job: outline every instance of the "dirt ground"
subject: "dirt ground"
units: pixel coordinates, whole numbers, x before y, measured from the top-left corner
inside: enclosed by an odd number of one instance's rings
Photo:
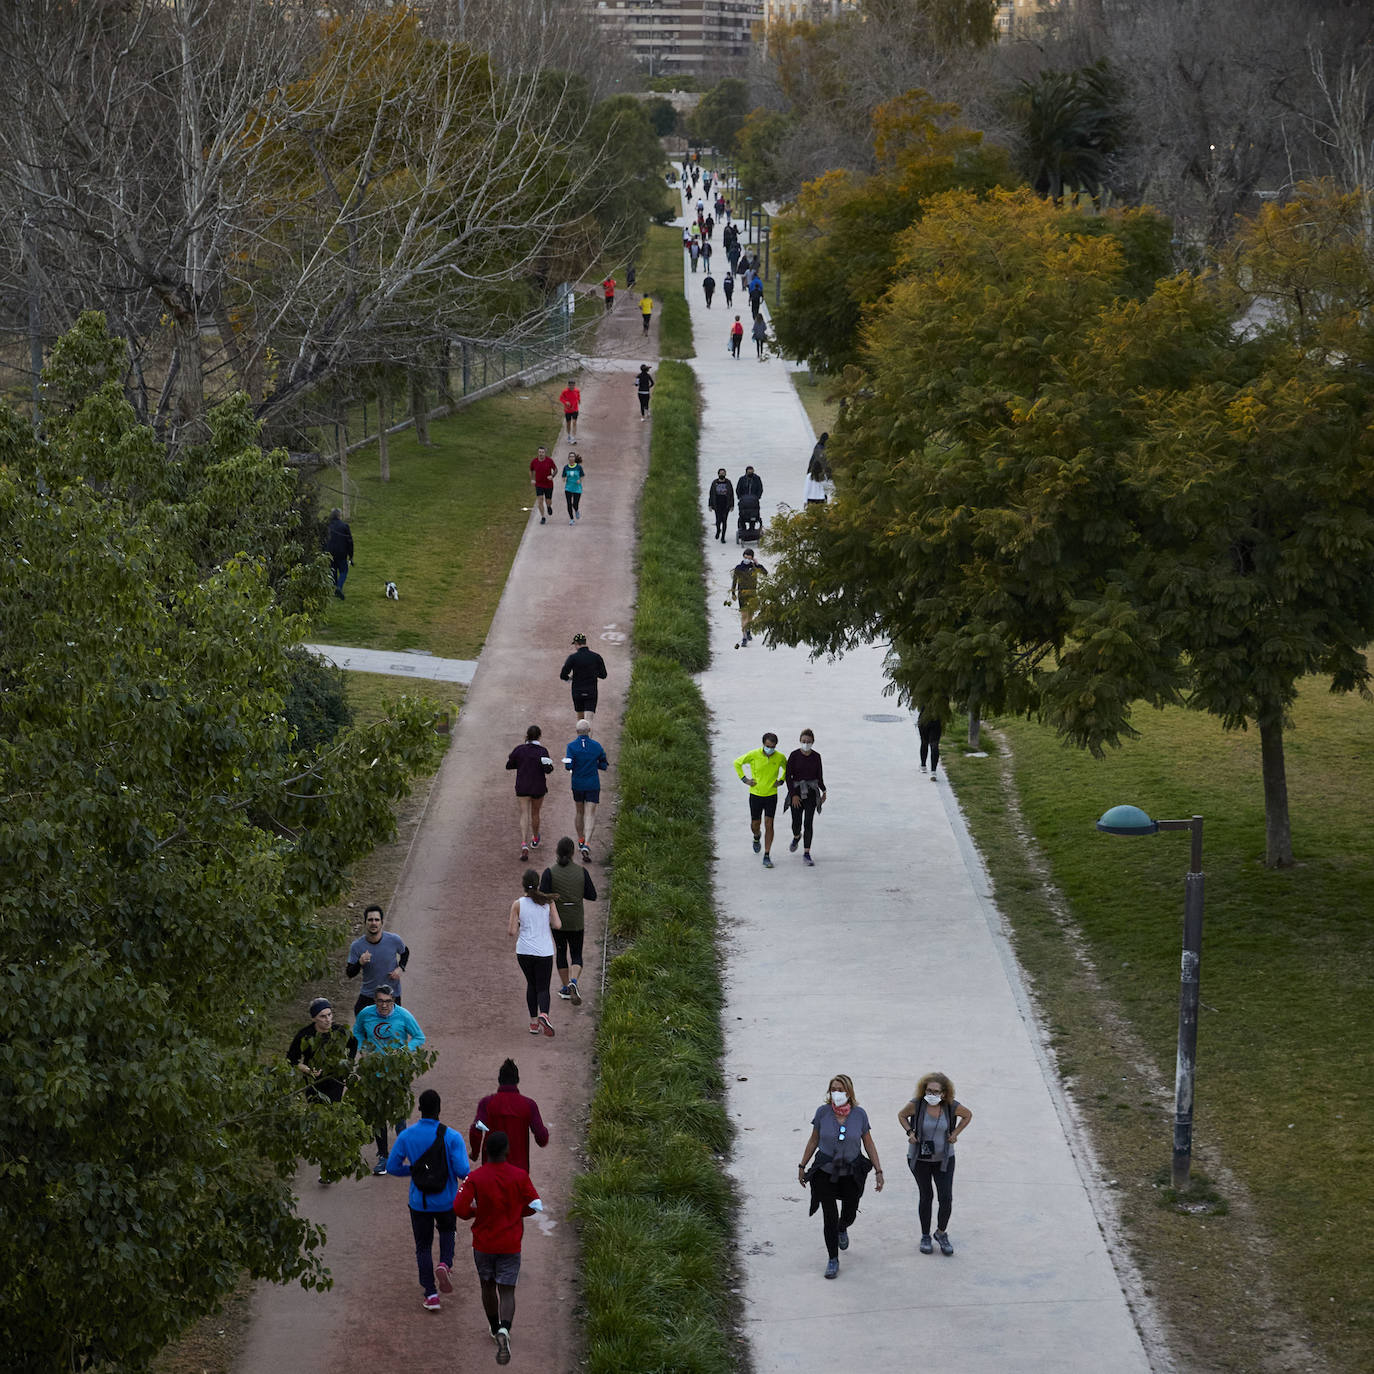
[[[441,1058],[421,1085],[442,1093],[444,1121],[465,1133],[478,1098],[495,1089],[497,1067],[508,1054],[520,1065],[522,1090],[537,1100],[552,1134],[547,1150],[533,1152],[532,1176],[548,1210],[527,1224],[512,1343],[512,1368],[570,1371],[579,1361],[577,1237],[567,1217],[593,1079],[592,1046],[601,970],[601,913],[609,885],[607,853],[614,807],[620,718],[629,677],[636,501],[646,473],[649,425],[640,423],[631,381],[639,363],[657,356],[656,324],[647,341],[628,299],[602,322],[597,359],[580,376],[584,410],[577,447],[587,468],[581,520],[570,528],[565,514],[542,526],[533,514],[388,913],[388,926],[404,936],[412,950],[404,996]],[[240,1374],[306,1374],[387,1368],[463,1370],[491,1365],[494,1351],[479,1304],[468,1226],[460,1222],[454,1293],[435,1314],[421,1308],[404,1181],[382,1177],[321,1188],[304,1172],[300,1181],[301,1211],[326,1225],[333,1290],[324,1294],[262,1284],[251,1299],[251,1320],[234,1369]],[[579,630],[608,663],[593,732],[611,755],[594,839],[592,873],[603,901],[589,907],[583,1006],[553,1000],[554,1039],[529,1036],[522,980],[505,927],[511,902],[520,893],[519,828],[512,779],[504,762],[529,723],[538,723],[556,758],[574,734],[575,714],[559,669]],[[551,780],[535,867],[551,864],[557,838],[574,830],[568,778],[559,770]],[[569,446],[561,435],[553,455],[561,466]]]

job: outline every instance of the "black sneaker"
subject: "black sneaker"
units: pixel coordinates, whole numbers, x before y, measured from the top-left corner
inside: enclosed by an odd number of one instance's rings
[[[559,987],[557,994],[560,999],[567,1000],[571,1000],[572,996],[569,984]]]
[[[838,1246],[841,1251],[847,1250],[849,1246],[849,1239],[847,1229],[840,1229],[838,1233]]]
[[[509,1334],[505,1328],[500,1328],[496,1334],[496,1364],[505,1365],[509,1364],[511,1359],[510,1340]]]
[[[789,845],[789,852],[795,852],[799,846],[800,842],[800,837],[798,836],[792,839]]]
[[[936,1230],[934,1233],[934,1240],[939,1246],[943,1255],[947,1257],[954,1255],[954,1249],[947,1235],[944,1231]]]
[[[924,1254],[932,1254],[934,1248],[931,1236],[927,1234],[923,1234],[920,1239],[919,1246],[920,1252]]]

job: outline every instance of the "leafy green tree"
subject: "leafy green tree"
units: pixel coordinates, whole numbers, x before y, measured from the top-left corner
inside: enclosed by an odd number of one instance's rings
[[[677,111],[672,102],[662,96],[655,96],[644,102],[644,108],[657,135],[664,137],[670,136],[677,131],[679,120]]]
[[[736,137],[748,113],[748,91],[746,82],[738,78],[725,78],[704,93],[689,117],[688,124],[692,135],[697,141],[714,147],[722,154],[734,154],[736,147]]]
[[[877,303],[892,281],[896,266],[898,236],[919,219],[928,198],[960,186],[979,193],[1012,182],[1006,153],[983,142],[982,133],[957,125],[958,107],[936,102],[924,91],[912,91],[873,112],[872,139],[879,170],[868,177],[837,170],[805,185],[792,210],[774,224],[775,257],[788,282],[787,300],[775,315],[776,334],[783,350],[821,370],[836,371],[858,359],[864,309]]]
[[[1123,111],[1115,75],[1104,61],[1069,72],[1046,70],[1033,79],[1019,83],[1009,104],[1016,123],[1020,162],[1029,182],[1040,192],[1056,200],[1072,189],[1098,194],[1111,174],[1113,157],[1123,143]]]
[[[0,1177],[0,1224],[7,1241],[0,1296],[10,1359],[27,1370],[139,1369],[190,1320],[213,1309],[245,1274],[326,1286],[321,1227],[296,1216],[291,1179],[302,1157],[338,1175],[354,1170],[367,1129],[347,1102],[321,1111],[268,1039],[268,1011],[318,969],[341,935],[316,912],[341,892],[350,863],[392,832],[392,804],[438,753],[431,704],[403,698],[380,724],[346,726],[314,749],[294,737],[284,711],[292,683],[292,652],[327,581],[317,554],[286,567],[283,551],[298,541],[283,453],[263,453],[245,401],[211,412],[206,443],[168,452],[130,410],[119,383],[126,350],[89,316],[49,364],[42,434],[0,405],[0,799]]]
[[[1259,727],[1266,806],[1266,862],[1292,863],[1283,749],[1284,716],[1303,674],[1322,673],[1335,691],[1368,690],[1364,647],[1374,634],[1374,406],[1362,306],[1328,300],[1323,314],[1237,331],[1238,292],[1189,274],[1138,286],[1167,254],[1167,227],[1144,211],[1092,217],[998,190],[982,200],[965,192],[936,197],[902,241],[898,276],[866,330],[863,363],[845,374],[846,415],[830,445],[838,499],[775,525],[777,556],[760,617],[770,636],[832,654],[877,636],[890,642],[893,686],[914,703],[1037,713],[1072,742],[1096,751],[1129,737],[1133,704],[1181,702],[1216,714],[1226,728]],[[1311,201],[1301,213],[1261,217],[1266,283],[1311,279],[1313,242],[1329,246],[1335,227]]]
[[[787,115],[778,111],[759,108],[750,113],[739,130],[736,140],[739,176],[742,183],[756,198],[768,198],[782,194],[786,188],[785,176],[779,164],[779,153],[784,140],[793,128],[793,120]]]

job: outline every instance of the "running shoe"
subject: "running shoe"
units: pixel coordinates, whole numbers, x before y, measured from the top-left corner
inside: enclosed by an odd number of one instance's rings
[[[538,1025],[544,1035],[550,1038],[555,1037],[555,1030],[546,1014],[541,1012],[538,1017]]]
[[[542,525],[547,524],[546,517],[541,516],[539,523]]]
[[[441,1303],[437,1293],[425,1296],[422,1301],[422,1305],[425,1310],[437,1312],[441,1310]]]
[[[564,985],[559,988],[557,994],[560,999],[565,1000],[571,1000],[571,996],[570,985]]]
[[[529,1033],[533,1035],[539,1035],[541,1032],[540,1024],[538,1020],[534,1020],[529,1023]]]
[[[771,869],[775,866],[769,855],[765,853],[763,857],[762,864],[763,868]]]
[[[508,1331],[504,1328],[500,1328],[496,1334],[496,1364],[505,1365],[509,1364],[511,1359],[510,1340]]]
[[[570,518],[569,523],[570,527],[571,526],[575,523],[574,519]]]
[[[839,1262],[837,1258],[831,1258],[828,1261],[824,1274],[825,1279],[834,1279],[838,1276],[839,1270]]]
[[[753,836],[752,843],[753,852],[757,853],[761,852],[762,845],[761,840],[758,836]]]
[[[947,1235],[944,1231],[936,1230],[934,1233],[934,1240],[939,1246],[943,1255],[947,1257],[953,1256],[954,1252],[954,1248]]]
[[[530,842],[530,848],[534,849],[540,847],[540,836],[535,833]]]
[[[372,1171],[374,1176],[384,1176],[387,1172],[387,1162],[385,1157],[379,1155]]]
[[[524,844],[522,844],[519,857],[523,861],[527,860],[529,852],[528,847]]]
[[[937,782],[938,778],[936,773],[934,769],[932,769],[930,775],[930,780],[933,782]]]
[[[449,1265],[441,1261],[436,1267],[436,1278],[439,1291],[446,1294],[453,1292],[453,1286],[451,1281]]]
[[[574,1005],[581,1005],[582,999],[578,985],[577,980],[573,979],[569,984],[571,999]]]
[[[580,853],[581,857],[584,862],[591,862],[591,856],[589,848],[584,842],[580,846]]]
[[[847,1250],[849,1246],[849,1239],[847,1229],[840,1229],[838,1232],[838,1246],[841,1251]]]
[[[919,1248],[921,1253],[926,1254],[933,1254],[933,1246],[932,1237],[928,1234],[923,1234],[920,1239]]]
[[[810,854],[804,851],[803,856],[803,861],[806,866],[814,866],[814,862]]]
[[[789,845],[789,852],[795,852],[798,848],[800,844],[800,837],[798,836],[792,839]]]

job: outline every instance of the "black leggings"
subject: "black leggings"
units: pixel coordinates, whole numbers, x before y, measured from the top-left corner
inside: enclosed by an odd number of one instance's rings
[[[822,1171],[818,1170],[812,1180],[814,1192],[822,1211],[824,1240],[829,1258],[836,1259],[839,1253],[838,1232],[852,1226],[857,1214],[860,1197],[859,1179],[851,1175],[834,1181]]]
[[[641,416],[646,416],[649,410],[650,396],[649,391],[645,390],[638,393]]]
[[[713,512],[715,520],[715,537],[724,542],[728,527],[729,509],[713,508]]]
[[[547,1013],[550,1008],[550,986],[555,956],[538,956],[526,954],[517,954],[517,959],[526,981],[526,1000],[530,1019],[534,1020],[539,1012]]]
[[[909,1159],[908,1164],[915,1178],[919,1190],[918,1213],[923,1236],[931,1233],[932,1194],[938,1194],[937,1229],[943,1232],[947,1227],[952,1210],[952,1186],[956,1160],[950,1157],[947,1168],[942,1168],[938,1163]]]
[[[567,971],[571,964],[581,968],[583,961],[584,929],[568,930],[559,929],[552,931],[556,949],[555,961],[558,970]]]
[[[937,768],[939,757],[939,748],[942,731],[942,722],[938,720],[918,721],[918,730],[920,741],[920,763],[923,768],[926,764],[928,755],[931,772]]]
[[[570,519],[574,517],[574,513],[580,508],[580,498],[582,493],[578,490],[577,492],[565,490],[565,498],[568,512]]]
[[[813,834],[813,822],[819,797],[813,792],[802,799],[800,807],[793,807],[789,798],[789,811],[791,815],[792,834],[794,838],[802,836],[805,850],[810,850]]]

